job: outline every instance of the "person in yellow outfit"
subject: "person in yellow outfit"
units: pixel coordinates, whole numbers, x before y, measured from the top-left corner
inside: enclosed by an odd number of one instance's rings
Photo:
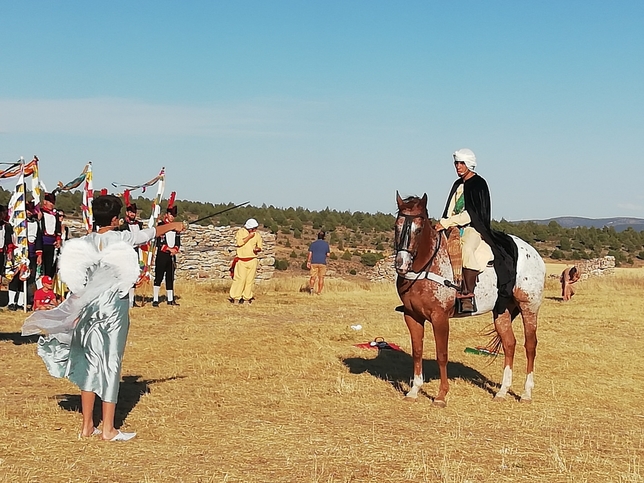
[[[246,221],[245,226],[238,230],[235,237],[237,249],[235,258],[231,270],[233,273],[233,282],[229,294],[229,301],[234,304],[237,300],[242,305],[246,300],[250,303],[254,302],[253,292],[255,275],[256,275],[258,263],[258,254],[262,249],[262,238],[258,231],[257,233],[258,223],[255,219],[251,218]]]

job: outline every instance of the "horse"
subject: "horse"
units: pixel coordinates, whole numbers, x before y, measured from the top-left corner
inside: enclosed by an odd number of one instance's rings
[[[504,367],[501,387],[494,397],[496,401],[504,401],[512,384],[512,373],[516,342],[511,322],[521,313],[524,327],[527,364],[525,386],[519,401],[531,403],[534,384],[534,366],[537,342],[537,318],[543,295],[545,279],[545,264],[536,250],[518,237],[510,236],[517,247],[518,254],[516,279],[512,299],[503,313],[497,313],[494,308],[497,297],[496,274],[492,265],[481,272],[475,292],[477,311],[470,314],[457,314],[455,310],[455,297],[459,286],[453,282],[454,274],[447,248],[447,238],[444,230],[438,232],[433,227],[427,211],[427,193],[422,198],[410,197],[403,200],[397,192],[398,213],[395,228],[395,266],[397,274],[396,287],[403,305],[402,312],[411,337],[413,364],[413,381],[405,400],[416,400],[424,381],[422,371],[424,328],[425,320],[432,324],[440,377],[439,393],[434,397],[433,404],[438,407],[445,407],[449,386],[447,373],[449,326],[450,318],[472,316],[493,311],[496,344],[502,344],[504,357]]]

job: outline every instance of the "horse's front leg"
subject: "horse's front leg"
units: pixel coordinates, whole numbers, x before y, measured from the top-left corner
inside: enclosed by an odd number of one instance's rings
[[[433,402],[434,405],[441,408],[446,406],[446,397],[449,390],[449,385],[447,373],[448,353],[449,325],[449,319],[446,313],[432,316],[432,322],[436,351],[436,359],[439,367],[440,381],[439,391]]]
[[[502,384],[500,389],[495,396],[495,400],[500,401],[504,401],[512,384],[512,377],[513,363],[516,345],[516,339],[512,327],[512,320],[510,312],[507,309],[504,313],[500,314],[495,313],[495,317],[494,321],[495,329],[501,340],[504,353],[504,367]]]
[[[413,363],[413,378],[412,387],[405,397],[406,400],[411,400],[415,401],[422,386],[424,381],[422,369],[423,355],[424,327],[423,322],[419,322],[410,315],[405,314],[404,318],[410,334],[411,339]]]

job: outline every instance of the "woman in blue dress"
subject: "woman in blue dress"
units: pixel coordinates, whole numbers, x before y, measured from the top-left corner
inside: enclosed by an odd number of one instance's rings
[[[183,231],[184,226],[180,221],[135,232],[117,231],[122,203],[117,196],[105,195],[94,199],[92,206],[97,231],[81,238],[66,241],[59,259],[59,276],[70,290],[70,296],[54,310],[34,312],[25,322],[21,331],[24,336],[43,333],[38,342],[38,353],[52,376],[67,378],[81,389],[81,402],[83,422],[79,437],[99,435],[106,441],[126,441],[133,438],[137,433],[125,433],[114,428],[115,409],[118,395],[122,362],[129,326],[129,313],[128,292],[139,276],[138,256],[133,247],[144,244],[170,230]],[[93,410],[96,394],[102,401],[103,421],[102,432],[93,426]]]

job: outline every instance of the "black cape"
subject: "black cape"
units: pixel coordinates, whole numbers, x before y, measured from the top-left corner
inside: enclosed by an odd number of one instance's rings
[[[465,182],[460,178],[456,180],[451,189],[442,217],[446,219],[450,201],[460,184],[464,184],[464,195],[465,207],[471,219],[471,226],[480,234],[482,238],[491,248],[494,255],[494,268],[497,275],[498,298],[495,307],[496,313],[503,313],[513,297],[513,290],[516,280],[516,268],[518,252],[515,242],[506,234],[491,229],[490,225],[491,219],[491,208],[490,195],[487,183],[483,178],[476,174]]]

